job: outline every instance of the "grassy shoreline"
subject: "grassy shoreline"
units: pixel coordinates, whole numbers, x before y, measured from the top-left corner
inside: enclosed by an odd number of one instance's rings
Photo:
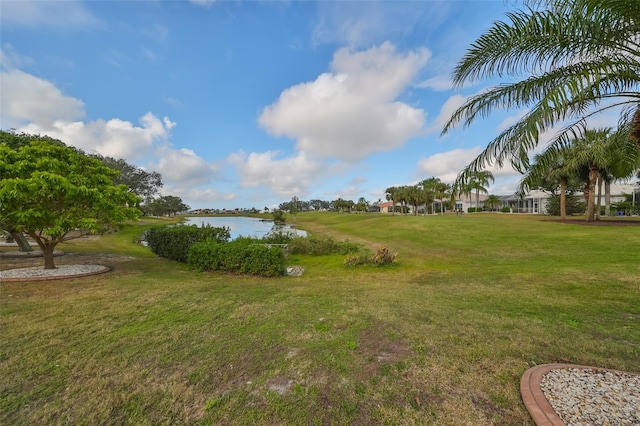
[[[0,289],[0,323],[3,339],[0,355],[0,422],[4,424],[49,423],[93,424],[97,423],[302,424],[396,424],[499,425],[532,424],[518,391],[520,377],[530,366],[553,362],[567,362],[640,372],[640,227],[590,226],[560,223],[542,217],[490,214],[427,217],[307,213],[297,215],[297,227],[374,247],[385,245],[398,253],[398,263],[391,267],[343,267],[344,256],[293,256],[289,262],[305,266],[304,276],[271,279],[192,272],[186,266],[154,257],[146,248],[132,244],[141,226],[135,225],[96,240],[79,240],[61,246],[62,251],[90,256],[116,252],[127,260],[113,260],[114,271],[100,276],[50,282],[2,283]],[[83,257],[62,257],[58,262],[73,262]]]

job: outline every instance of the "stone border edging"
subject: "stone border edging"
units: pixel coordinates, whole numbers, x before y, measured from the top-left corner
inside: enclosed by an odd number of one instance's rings
[[[578,369],[588,369],[600,371],[620,372],[617,370],[582,365],[554,363],[535,366],[530,368],[523,374],[520,384],[520,390],[523,401],[532,418],[537,426],[567,426],[555,411],[545,396],[541,388],[541,382],[543,377],[552,370],[573,368]]]
[[[106,266],[102,265],[92,265],[95,266],[101,266],[101,269],[93,271],[74,274],[70,274],[53,276],[26,277],[15,277],[11,278],[7,277],[3,278],[0,278],[0,282],[16,282],[37,281],[41,281],[58,280],[65,279],[78,278],[95,275],[102,274],[110,271],[111,267]]]
[[[521,378],[520,387],[520,392],[524,403],[532,418],[537,426],[565,426],[565,424],[552,407],[546,398],[540,386],[541,381],[545,374],[554,369],[576,367],[580,367],[567,364],[543,364],[528,369]]]

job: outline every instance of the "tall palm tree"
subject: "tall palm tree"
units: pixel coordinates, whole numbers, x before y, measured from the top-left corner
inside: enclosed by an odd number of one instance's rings
[[[490,171],[486,170],[482,170],[476,172],[471,175],[468,181],[469,189],[476,192],[476,213],[479,208],[479,196],[480,192],[487,194],[488,192],[487,186],[491,183],[495,182],[494,176]]]
[[[424,193],[425,203],[425,209],[427,208],[427,204],[432,204],[431,211],[434,211],[433,204],[438,195],[438,187],[443,184],[440,179],[432,176],[432,177],[425,179],[419,183],[419,185]]]
[[[534,163],[530,166],[520,182],[518,192],[522,195],[534,188],[544,187],[548,185],[553,186],[556,181],[559,187],[560,203],[560,212],[561,220],[566,220],[566,198],[568,182],[571,177],[575,175],[575,171],[567,166],[565,159],[567,152],[567,148],[563,148],[559,150],[549,148],[534,157]]]
[[[595,206],[596,188],[605,173],[611,180],[631,177],[640,163],[640,154],[637,150],[625,151],[629,149],[629,133],[625,131],[612,132],[609,128],[595,130],[587,130],[582,137],[575,139],[570,149],[569,165],[575,169],[584,168],[588,169],[588,177],[585,189],[585,197],[587,204],[586,221],[592,221],[596,219]]]
[[[629,127],[635,139],[629,141],[640,150],[640,37],[640,8],[637,0],[530,0],[529,5],[543,7],[537,10],[530,8],[506,14],[511,22],[497,22],[471,46],[454,71],[453,79],[456,86],[489,78],[528,75],[526,79],[498,85],[468,99],[451,117],[444,127],[443,134],[458,124],[469,125],[478,117],[485,117],[494,109],[527,108],[528,112],[517,122],[503,131],[491,141],[483,152],[459,174],[458,180],[463,180],[492,163],[502,166],[507,161],[520,171],[528,167],[530,151],[537,146],[539,134],[560,123],[565,123],[565,127],[551,144],[557,147],[568,144],[585,126],[585,120],[597,112],[620,106],[624,108],[618,127]]]
[[[436,198],[440,200],[440,213],[443,214],[444,212],[444,199],[449,196],[452,187],[448,184],[443,182],[438,179],[438,182],[435,187],[435,194]]]
[[[385,196],[387,200],[392,202],[392,209],[394,216],[396,212],[395,209],[395,205],[397,202],[397,196],[399,192],[398,188],[394,186],[390,187],[388,187],[385,191]]]

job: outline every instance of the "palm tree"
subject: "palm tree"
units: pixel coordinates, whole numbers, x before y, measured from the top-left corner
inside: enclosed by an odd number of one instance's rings
[[[585,119],[606,109],[623,106],[619,127],[627,127],[635,138],[627,141],[640,150],[640,43],[640,8],[637,0],[530,0],[533,6],[542,4],[546,9],[536,10],[530,9],[507,13],[510,22],[497,22],[471,46],[454,71],[453,80],[459,87],[466,83],[494,77],[518,76],[529,75],[523,80],[498,85],[468,99],[451,117],[444,127],[443,134],[458,124],[469,125],[478,117],[486,117],[493,109],[524,108],[530,109],[520,120],[500,133],[473,162],[459,174],[458,180],[463,180],[492,163],[501,166],[508,161],[518,170],[525,170],[529,163],[528,153],[537,146],[539,135],[559,123],[568,122],[551,144],[558,148],[569,143],[585,125]]]
[[[568,182],[571,177],[575,175],[575,171],[571,169],[566,165],[565,158],[567,155],[567,149],[563,148],[559,150],[550,147],[540,154],[534,156],[534,162],[528,169],[526,173],[519,183],[519,194],[522,195],[534,188],[549,186],[555,187],[553,190],[559,186],[560,198],[560,212],[561,220],[566,220],[566,198]]]
[[[484,203],[492,212],[496,207],[501,205],[501,201],[499,197],[496,195],[489,195],[485,201]]]
[[[435,200],[438,195],[438,187],[443,184],[440,179],[435,177],[431,177],[420,182],[419,185],[424,193],[425,203],[425,209],[427,208],[427,204],[432,204]],[[432,213],[434,209],[432,205],[431,209]]]
[[[450,197],[451,189],[451,185],[443,182],[438,179],[439,181],[436,186],[435,189],[436,198],[440,200],[440,213],[443,214],[444,212],[444,199]]]
[[[471,191],[476,190],[476,213],[479,208],[479,196],[480,192],[487,194],[489,190],[485,187],[495,181],[493,174],[487,170],[484,170],[473,173],[470,177],[468,183],[468,189]]]
[[[397,201],[397,196],[399,192],[398,188],[394,186],[390,187],[388,187],[385,191],[385,196],[387,200],[392,202],[392,209],[394,216],[396,212],[395,209],[395,205]]]

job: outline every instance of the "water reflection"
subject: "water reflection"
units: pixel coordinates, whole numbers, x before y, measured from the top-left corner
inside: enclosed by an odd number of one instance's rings
[[[276,225],[271,221],[255,218],[238,216],[230,217],[209,217],[194,216],[186,217],[184,224],[189,225],[205,226],[208,225],[215,227],[226,227],[230,229],[231,239],[234,239],[240,236],[261,238],[271,232],[280,232],[291,233],[298,236],[307,236],[305,231],[293,228],[289,225]]]

